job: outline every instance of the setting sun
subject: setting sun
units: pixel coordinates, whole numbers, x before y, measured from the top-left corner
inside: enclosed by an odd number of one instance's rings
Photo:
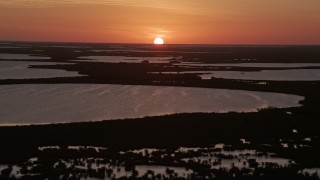
[[[154,44],[159,44],[157,45],[164,44],[164,42],[163,38],[159,37],[158,37],[154,39]]]

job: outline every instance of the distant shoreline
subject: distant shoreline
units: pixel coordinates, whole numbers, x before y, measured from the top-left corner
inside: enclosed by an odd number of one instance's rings
[[[84,42],[80,41],[76,42],[70,41],[71,42],[65,41],[46,41],[18,40],[0,40],[0,46],[2,42],[3,43],[26,43],[45,44],[69,44],[69,45],[73,44],[84,45],[93,44],[104,45],[102,44],[115,45],[150,45],[154,46],[154,44],[150,43],[131,43],[111,42]],[[262,47],[266,47],[289,46],[287,47],[293,46],[291,47],[298,46],[320,46],[320,44],[285,44],[287,43],[279,44],[236,44],[238,43],[232,44],[207,44],[198,43],[194,44],[165,44],[161,46],[209,46],[221,46],[221,47],[225,46],[230,47],[234,46],[253,47],[257,47],[261,46]]]

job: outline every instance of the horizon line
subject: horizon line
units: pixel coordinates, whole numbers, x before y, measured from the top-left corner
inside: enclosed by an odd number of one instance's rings
[[[10,42],[17,43],[57,43],[57,44],[61,43],[68,44],[66,43],[75,44],[122,44],[141,45],[154,45],[156,44],[150,43],[138,43],[126,42],[128,43],[120,42],[99,42],[79,41],[45,41],[39,40],[41,41],[33,40],[0,40],[0,43],[12,43]],[[235,44],[225,43],[218,44],[210,43],[166,43],[162,45],[159,46],[174,45],[210,45],[215,46],[213,45],[220,46],[320,46],[320,42],[319,44],[284,44],[286,43],[280,44],[273,44],[269,43],[263,44],[264,43],[258,44],[250,43],[246,44],[234,43]]]

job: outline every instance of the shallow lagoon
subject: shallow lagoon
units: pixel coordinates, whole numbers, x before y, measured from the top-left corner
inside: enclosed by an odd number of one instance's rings
[[[217,78],[232,79],[254,80],[262,80],[283,81],[315,81],[320,80],[320,69],[292,69],[288,70],[271,70],[253,71],[247,72],[249,71],[207,71],[200,75],[202,79],[210,79],[213,77]],[[201,73],[201,71],[197,71],[196,73]],[[190,73],[192,72],[187,72]]]
[[[231,111],[246,112],[257,111],[258,108],[276,107],[281,108],[287,107],[300,106],[299,101],[304,100],[302,96],[284,94],[235,90],[177,87],[138,86],[126,85],[105,85],[83,84],[52,84],[50,85],[4,85],[0,86],[0,108],[1,125],[69,122],[93,121],[141,117],[148,116],[153,116],[178,113],[207,112],[227,112]]]
[[[12,54],[4,53],[0,53],[0,59],[4,59],[17,60],[44,60],[51,59],[50,57],[40,56],[34,56],[27,54]]]
[[[86,56],[84,57],[79,57],[83,59],[84,60],[75,60],[78,61],[97,62],[114,63],[121,63],[119,62],[126,63],[141,63],[141,62],[146,60],[151,63],[168,63],[174,58],[172,57],[136,57],[118,56]]]
[[[320,67],[320,63],[230,63],[226,64],[216,63],[207,63],[189,62],[183,62],[179,64],[175,64],[175,65],[192,66],[203,66],[208,67],[212,66],[217,67],[250,67],[267,68],[292,68],[311,67]]]
[[[150,72],[150,74],[160,74],[158,73],[167,74],[196,74],[203,79],[219,78],[228,79],[251,80],[261,80],[268,81],[266,80],[277,81],[315,81],[320,80],[320,69],[291,69],[287,70],[273,70],[251,71],[194,71],[172,72]]]
[[[69,77],[82,76],[77,72],[73,72],[64,70],[54,69],[45,69],[33,68],[29,68],[29,66],[34,65],[52,65],[61,64],[63,63],[43,62],[42,62],[20,61],[0,61],[0,80],[7,79],[23,79],[40,78],[44,78],[65,77]]]

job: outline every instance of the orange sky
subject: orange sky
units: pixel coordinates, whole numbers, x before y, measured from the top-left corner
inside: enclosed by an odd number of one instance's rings
[[[0,40],[54,41],[97,42],[128,43],[151,43],[156,36],[162,36],[167,43],[176,44],[184,43],[189,44],[199,43],[208,44],[320,44],[320,0],[198,0],[72,0],[0,0]]]

